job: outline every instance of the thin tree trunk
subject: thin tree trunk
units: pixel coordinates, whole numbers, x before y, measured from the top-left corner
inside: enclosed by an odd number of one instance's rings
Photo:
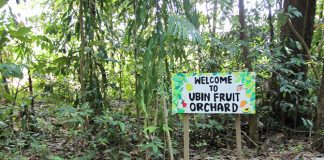
[[[278,105],[276,105],[276,101],[278,97],[279,93],[277,79],[277,74],[276,72],[272,72],[271,74],[271,78],[269,84],[269,94],[268,92],[269,100],[268,105],[272,107],[275,112],[278,110]],[[269,42],[269,46],[270,54],[273,55],[274,43],[274,28],[272,20],[272,9],[270,1],[268,0],[268,17],[269,35],[270,37]],[[278,115],[272,115],[276,117]]]
[[[240,39],[241,41],[245,41],[247,40],[246,31],[245,17],[244,4],[244,0],[239,0],[239,13],[240,31]],[[258,141],[258,137],[257,118],[257,114],[252,114],[254,115],[249,115],[249,120],[248,118],[249,126],[249,135],[252,140],[256,142]],[[248,48],[246,45],[242,45],[241,47],[243,56],[243,60],[245,68],[247,68],[249,72],[252,72],[253,70],[250,58],[249,57],[249,53]]]
[[[322,78],[320,87],[320,91],[318,97],[318,104],[317,111],[316,128],[317,132],[324,130],[324,59],[323,61],[322,74]],[[323,140],[319,142],[323,142],[322,143],[318,145],[322,146],[318,149],[322,152],[324,152],[324,140]]]
[[[7,81],[6,76],[5,78],[2,74],[2,81],[4,86],[4,90],[6,94],[10,94],[10,93]]]
[[[210,50],[212,57],[211,55],[212,60],[213,58],[215,62],[216,60],[216,47],[214,43],[212,42],[214,42],[216,37],[215,36],[216,32],[216,28],[217,14],[217,5],[218,1],[217,3],[218,0],[215,0],[213,6],[213,12],[212,17],[213,21],[212,25],[211,42],[211,52]],[[212,72],[215,72],[217,70],[217,66],[215,65],[213,65],[212,70]]]
[[[272,21],[272,8],[269,0],[267,1],[268,3],[268,23],[269,27],[270,43],[270,51],[272,54],[272,49],[274,37],[274,27]]]
[[[138,100],[140,100],[140,90],[139,86],[140,82],[139,80],[140,76],[138,72],[138,67],[137,67],[139,62],[138,61],[138,52],[137,35],[137,29],[135,26],[137,25],[134,25],[132,33],[133,39],[134,54],[135,68],[134,76],[135,78],[135,85],[134,83],[135,91],[135,97],[136,113],[137,121],[138,123],[136,129],[136,133],[137,137],[140,137],[141,129],[140,112],[140,108]],[[133,24],[138,24],[136,23],[137,19],[137,15],[136,12],[138,7],[137,6],[137,0],[134,0],[133,6],[135,18],[135,23]]]
[[[211,37],[210,35],[211,46],[209,51],[210,53],[210,59],[212,59],[215,63],[216,61],[216,47],[214,43],[213,43],[215,40],[216,29],[217,13],[217,6],[218,0],[214,0],[213,5],[212,16],[211,14],[212,18],[212,23],[213,24],[209,24],[210,31]],[[217,70],[218,66],[217,65],[213,65],[209,67],[211,72],[215,72]],[[210,23],[210,20],[209,15],[207,15],[209,20],[207,21]],[[207,5],[206,8],[207,9],[208,9]]]
[[[212,33],[212,31],[211,22],[209,21],[211,21],[210,18],[209,14],[208,13],[208,9],[209,11],[208,6],[208,0],[206,0],[205,3],[207,5],[205,5],[207,17],[208,27],[210,33]]]
[[[5,76],[1,73],[2,81],[2,83],[4,87],[4,92],[9,95],[10,95],[10,92],[7,80]],[[14,128],[13,119],[13,109],[11,109],[9,113],[9,125],[12,130]],[[0,64],[3,64],[2,55],[1,51],[0,54]],[[5,100],[5,103],[7,103],[7,99],[3,99]],[[4,95],[3,97],[5,97]]]
[[[6,94],[10,94],[10,92],[6,77],[2,74],[1,73],[2,79],[2,81],[4,86],[4,90]],[[3,64],[2,55],[1,51],[0,54],[0,64]]]
[[[324,59],[322,59],[322,74],[320,87],[318,97],[318,104],[316,113],[315,126],[315,127],[317,134],[315,137],[317,137],[317,139],[322,138],[323,138],[321,134],[318,134],[322,131],[320,130],[324,130]],[[324,58],[321,56],[322,52],[322,47],[323,41],[324,36],[323,29],[321,29],[321,39],[317,50],[319,55],[319,57]],[[324,152],[324,140],[322,140],[318,142],[323,142],[320,144],[314,143],[314,147],[316,145],[320,146],[318,149],[319,151]],[[322,3],[320,7],[320,13],[319,17],[321,21],[323,17],[323,15],[324,3]]]
[[[80,92],[81,90],[81,100],[85,100],[85,90],[86,86],[85,81],[85,72],[84,68],[85,56],[84,52],[85,48],[85,42],[84,27],[83,14],[84,16],[83,9],[83,0],[80,0],[79,9],[79,15],[80,33],[80,41],[81,41],[79,54],[80,58],[79,67],[80,71],[79,75],[81,87]]]
[[[31,74],[29,69],[28,71],[28,75],[29,89],[29,95],[31,99],[31,113],[34,114],[34,103],[33,88],[33,84]]]
[[[166,97],[168,96],[164,95],[163,97],[163,107],[164,113],[163,111],[164,115],[164,123],[167,129],[168,130],[165,130],[166,135],[167,139],[168,149],[169,155],[169,159],[172,160],[174,159],[173,154],[172,143],[170,133],[168,129],[169,128],[168,125],[168,114]]]
[[[107,95],[107,91],[108,93],[107,89],[108,83],[107,75],[104,67],[103,64],[99,63],[96,63],[99,68],[99,69],[101,73],[102,79],[101,83],[103,96],[103,104],[105,108],[108,106]]]
[[[122,62],[123,64],[123,59],[122,54],[120,54],[120,58],[119,56],[121,62],[119,64],[119,90],[120,94],[119,95],[119,99],[122,100],[123,89],[122,82],[123,70],[122,66],[123,66]]]
[[[36,117],[35,118],[34,106],[35,106],[33,90],[33,84],[31,74],[29,69],[28,72],[28,77],[29,87],[28,85],[29,91],[29,95],[31,100],[30,109],[29,111],[27,110],[28,113],[31,113],[26,115],[26,116],[28,115],[27,119],[26,117],[27,121],[27,125],[28,127],[30,123],[33,123],[33,121],[31,117],[31,114],[35,119]],[[31,128],[33,130],[34,128],[35,127]]]
[[[239,0],[239,14],[240,30],[240,40],[242,41],[246,41],[247,39],[246,32],[245,15],[244,0]],[[241,45],[242,52],[244,65],[248,70],[249,71],[253,71],[250,59],[248,58],[249,54],[248,47],[245,45]]]

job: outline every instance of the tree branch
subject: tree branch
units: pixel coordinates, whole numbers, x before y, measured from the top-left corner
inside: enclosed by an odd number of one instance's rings
[[[290,28],[291,29],[298,40],[302,45],[305,50],[306,54],[307,57],[310,62],[312,60],[311,57],[310,51],[305,41],[296,30],[292,23],[290,19],[288,17],[288,24]],[[320,78],[319,77],[315,69],[315,68],[314,64],[310,63],[311,67],[312,68],[316,79]]]

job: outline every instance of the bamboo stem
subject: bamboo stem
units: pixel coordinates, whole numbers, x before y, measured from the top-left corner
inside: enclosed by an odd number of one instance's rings
[[[174,159],[173,154],[172,143],[168,125],[168,113],[166,99],[164,96],[163,101],[164,117],[164,122],[167,128],[165,131],[167,140],[168,148],[169,156],[170,160],[173,160]]]

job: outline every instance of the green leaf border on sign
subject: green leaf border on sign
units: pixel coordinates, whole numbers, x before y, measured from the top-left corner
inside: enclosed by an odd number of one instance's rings
[[[180,102],[182,98],[183,84],[187,82],[188,81],[187,79],[188,75],[183,73],[177,73],[179,74],[174,74],[172,77],[172,113],[174,114],[179,113],[183,113],[186,111],[183,108],[179,109],[178,109],[177,105],[178,107],[179,100]]]
[[[243,84],[245,91],[246,97],[249,97],[250,99],[248,106],[249,105],[250,105],[250,109],[249,110],[245,112],[243,111],[244,113],[249,114],[255,114],[256,112],[256,107],[255,102],[256,98],[255,87],[255,80],[256,76],[255,72],[234,72],[231,74],[235,76],[235,82],[240,82]]]

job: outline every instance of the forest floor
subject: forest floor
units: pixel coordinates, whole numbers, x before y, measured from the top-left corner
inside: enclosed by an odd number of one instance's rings
[[[33,143],[28,147],[22,150],[22,155],[30,160],[36,160],[43,159],[39,157],[53,157],[51,159],[56,156],[65,158],[70,157],[86,157],[92,153],[91,159],[110,159],[116,159],[114,158],[109,158],[111,153],[105,151],[104,153],[95,153],[86,149],[93,145],[89,139],[85,138],[87,136],[76,138],[72,136],[68,128],[60,127],[52,128],[50,132],[42,132],[30,133],[29,138],[21,138],[27,141],[32,141],[32,137],[34,138],[42,136],[43,137],[41,141]],[[246,135],[242,134],[243,139],[242,142],[244,159],[259,160],[324,160],[324,154],[316,151],[311,148],[309,138],[306,134],[280,133],[274,132],[269,134],[267,137],[262,139],[257,148],[251,148],[247,147]],[[201,147],[191,146],[190,154],[191,160],[213,160],[217,159],[224,160],[232,160],[236,159],[235,143],[233,135],[225,135],[223,132],[221,136],[227,139],[216,141],[218,144],[207,144]],[[131,159],[137,159],[137,153],[142,152],[136,143],[132,142],[128,142],[129,145],[125,146],[119,146],[117,150],[122,153],[122,150],[132,151],[128,154]],[[53,120],[57,120],[53,117],[46,117],[43,127],[49,127]],[[182,154],[182,148],[178,147],[175,159],[181,160]],[[195,142],[201,142],[203,139],[191,137],[194,145]],[[108,150],[115,146],[112,143],[107,146]],[[8,146],[3,148],[8,152],[12,149]],[[225,141],[229,141],[227,145],[221,144]],[[180,138],[182,137],[173,137],[175,141]],[[41,111],[36,110],[37,112],[41,113]],[[179,146],[183,146],[180,143]],[[0,153],[1,151],[1,145],[0,147]]]
[[[289,137],[285,136],[281,133],[277,133],[272,135],[259,145],[258,149],[254,148],[248,148],[246,143],[247,142],[243,141],[243,151],[244,159],[259,160],[324,160],[324,154],[311,149],[309,146],[308,137],[302,137],[299,135]],[[80,140],[80,139],[76,141],[68,138],[70,136],[64,135],[65,131],[59,130],[54,137],[49,135],[48,136],[45,141],[48,150],[43,153],[41,149],[33,153],[28,150],[23,151],[24,157],[28,157],[29,160],[40,160],[42,156],[41,154],[50,154],[54,156],[65,157],[77,157],[81,156],[83,157],[90,153],[82,149],[82,148],[87,146],[88,142],[85,140]],[[189,159],[194,160],[233,160],[237,158],[236,156],[235,145],[231,143],[231,147],[227,148],[225,147],[217,148],[209,145],[197,150],[197,148],[190,150],[191,154]],[[101,153],[96,155],[95,154],[95,159],[115,159],[113,158],[109,158],[109,153]],[[132,155],[130,159],[137,159],[136,155]],[[179,156],[174,159],[183,160]],[[179,153],[183,149],[179,148]]]
[[[258,149],[254,148],[255,149],[248,148],[246,144],[243,145],[243,154],[245,159],[258,160],[320,160],[324,160],[324,154],[316,151],[309,148],[309,142],[307,142],[307,137],[302,138],[299,136],[297,136],[290,138],[284,136],[280,133],[278,133],[272,136],[271,136],[258,147]],[[208,146],[203,149],[199,150],[191,150],[191,160],[232,160],[236,159],[236,150],[232,148],[215,148]],[[57,155],[83,155],[86,153],[75,153],[74,151],[73,144],[66,145],[66,139],[61,137],[56,139],[46,142],[51,152]],[[105,159],[110,156],[104,155],[98,155],[96,159]],[[131,159],[137,159],[134,155]],[[175,158],[181,160],[183,158]]]
[[[243,145],[243,155],[245,159],[258,160],[324,160],[324,154],[316,151],[308,147],[309,143],[306,137],[302,137],[296,136],[288,138],[281,133],[276,134],[271,136],[260,145],[257,149],[253,149],[249,148],[245,145]],[[212,160],[216,159],[223,160],[233,160],[237,158],[235,149],[219,148],[214,148],[209,150],[193,151],[191,160],[201,160],[199,159]]]

